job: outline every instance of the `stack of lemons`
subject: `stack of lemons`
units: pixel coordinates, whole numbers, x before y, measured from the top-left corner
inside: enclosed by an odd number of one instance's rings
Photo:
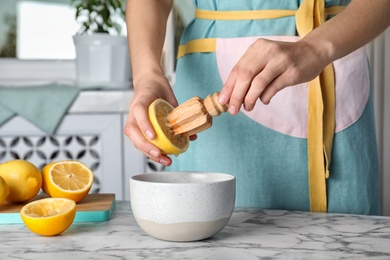
[[[46,236],[51,236],[59,234],[66,230],[73,222],[76,212],[76,203],[84,199],[92,186],[93,180],[93,172],[86,166],[80,162],[72,160],[53,162],[45,166],[41,172],[34,164],[25,160],[11,160],[0,164],[0,205],[4,203],[28,203],[22,207],[20,212],[21,218],[29,229],[38,234]],[[49,198],[34,200],[30,202],[39,192],[41,188],[44,192],[50,196]]]

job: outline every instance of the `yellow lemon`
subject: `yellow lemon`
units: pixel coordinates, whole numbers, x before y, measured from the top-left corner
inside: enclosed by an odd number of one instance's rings
[[[156,138],[149,141],[159,148],[163,153],[167,154],[171,154],[178,155],[184,152],[188,149],[189,145],[189,137],[182,135],[174,135],[172,131],[167,123],[167,117],[170,112],[174,109],[172,105],[163,99],[157,99],[149,105],[148,109],[148,113],[149,119],[153,127],[156,134]]]
[[[6,182],[10,189],[10,193],[6,200],[13,202],[23,202],[31,199],[36,196],[41,188],[42,182],[42,176],[40,170],[33,164],[25,160],[12,160],[0,164],[0,175]]]
[[[64,198],[46,198],[31,202],[22,207],[20,214],[23,221],[28,228],[33,232],[40,235],[47,236],[52,236],[57,235],[63,232],[70,227],[74,220],[76,213],[76,203],[72,200]]]
[[[64,198],[72,199],[77,203],[86,197],[92,186],[94,177],[92,171],[86,166],[82,163],[78,161],[68,160],[63,161],[53,162],[45,166],[42,171],[43,177],[42,189],[51,197]]]
[[[9,187],[3,178],[0,175],[0,206],[3,203],[8,196],[10,192],[10,188]]]

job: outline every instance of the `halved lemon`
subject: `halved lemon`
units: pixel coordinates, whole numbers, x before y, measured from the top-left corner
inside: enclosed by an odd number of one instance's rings
[[[79,202],[87,196],[92,186],[94,177],[92,171],[87,166],[82,163],[78,161],[70,160],[61,161],[53,162],[45,166],[42,171],[42,175],[43,179],[42,186],[43,191],[53,198],[66,198],[74,200],[76,203]]]
[[[31,202],[22,207],[20,214],[23,221],[28,228],[28,229],[37,234],[45,236],[52,236],[57,235],[63,232],[69,228],[73,222],[76,214],[76,203],[72,200],[64,198],[46,198]]]
[[[169,103],[163,99],[157,99],[149,105],[148,109],[148,113],[149,119],[153,127],[156,134],[156,138],[149,141],[159,148],[163,153],[167,154],[171,154],[178,155],[184,152],[188,149],[189,145],[189,137],[182,135],[174,135],[174,134],[167,122],[167,115],[175,108]]]

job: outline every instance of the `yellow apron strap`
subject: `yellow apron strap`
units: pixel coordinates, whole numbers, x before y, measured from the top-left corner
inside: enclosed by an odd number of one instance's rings
[[[345,6],[334,6],[326,8],[325,9],[325,17],[332,15],[335,15],[341,12],[345,9]]]
[[[335,123],[335,92],[333,67],[330,63],[318,77],[309,83],[308,98],[308,163],[310,199],[310,210],[318,212],[327,212],[327,207],[326,180],[329,176],[329,166],[332,147]],[[325,20],[324,0],[304,0],[297,12],[296,19],[297,29],[301,37],[303,37],[312,30],[322,24]]]
[[[283,18],[291,16],[296,16],[297,10],[256,10],[234,11],[217,11],[197,9],[195,11],[195,18],[201,19],[212,20],[257,20],[272,19]],[[346,6],[333,6],[331,7],[325,8],[324,13],[325,17],[329,15],[335,15],[341,12]],[[310,15],[314,15],[311,12]],[[300,10],[303,11],[303,9]]]
[[[198,52],[215,52],[216,50],[216,38],[206,38],[204,39],[199,39],[190,41],[183,45],[179,45],[178,51],[177,58],[179,58],[187,54]]]
[[[218,20],[257,20],[283,18],[283,17],[294,16],[297,10],[261,10],[239,11],[216,11],[196,9],[195,13],[195,17],[199,19]]]
[[[297,22],[299,28],[304,27],[308,27],[304,30],[310,31],[314,28],[313,23],[313,19],[308,20],[309,24],[306,24],[307,20],[306,17],[313,17],[313,8],[309,8],[300,8],[297,10],[260,10],[238,11],[216,11],[196,9],[195,12],[195,18],[199,19],[218,20],[250,20],[273,19],[288,17],[295,15]],[[216,39],[212,38],[207,38],[201,39],[192,40],[179,46],[177,58],[180,58],[187,54],[199,52],[215,52],[215,47]],[[340,12],[346,7],[343,6],[334,6],[325,8],[324,14],[325,16],[338,14]],[[306,6],[309,3],[305,3]]]

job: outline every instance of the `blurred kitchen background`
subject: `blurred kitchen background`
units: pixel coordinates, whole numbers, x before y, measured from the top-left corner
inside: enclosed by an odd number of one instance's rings
[[[0,162],[17,158],[30,160],[39,167],[52,160],[67,159],[78,159],[88,164],[94,171],[97,177],[94,186],[94,192],[111,192],[116,194],[118,199],[129,199],[128,182],[129,176],[137,173],[164,170],[161,166],[150,161],[137,151],[123,134],[129,100],[132,98],[131,81],[129,84],[117,85],[101,84],[96,88],[83,89],[71,105],[54,133],[47,133],[38,126],[20,115],[13,116],[0,123]],[[33,87],[50,84],[73,85],[76,80],[76,53],[73,38],[81,26],[75,19],[75,8],[71,7],[70,0],[0,0],[0,86],[20,88]],[[382,178],[382,196],[383,214],[390,216],[390,28],[366,47],[371,66],[377,128],[376,127]],[[179,36],[185,25],[191,21],[194,10],[191,0],[175,0],[174,10],[169,18],[162,62],[168,78],[174,86],[175,72],[175,59]],[[120,34],[126,37],[126,27],[123,20],[117,19],[123,28]]]

